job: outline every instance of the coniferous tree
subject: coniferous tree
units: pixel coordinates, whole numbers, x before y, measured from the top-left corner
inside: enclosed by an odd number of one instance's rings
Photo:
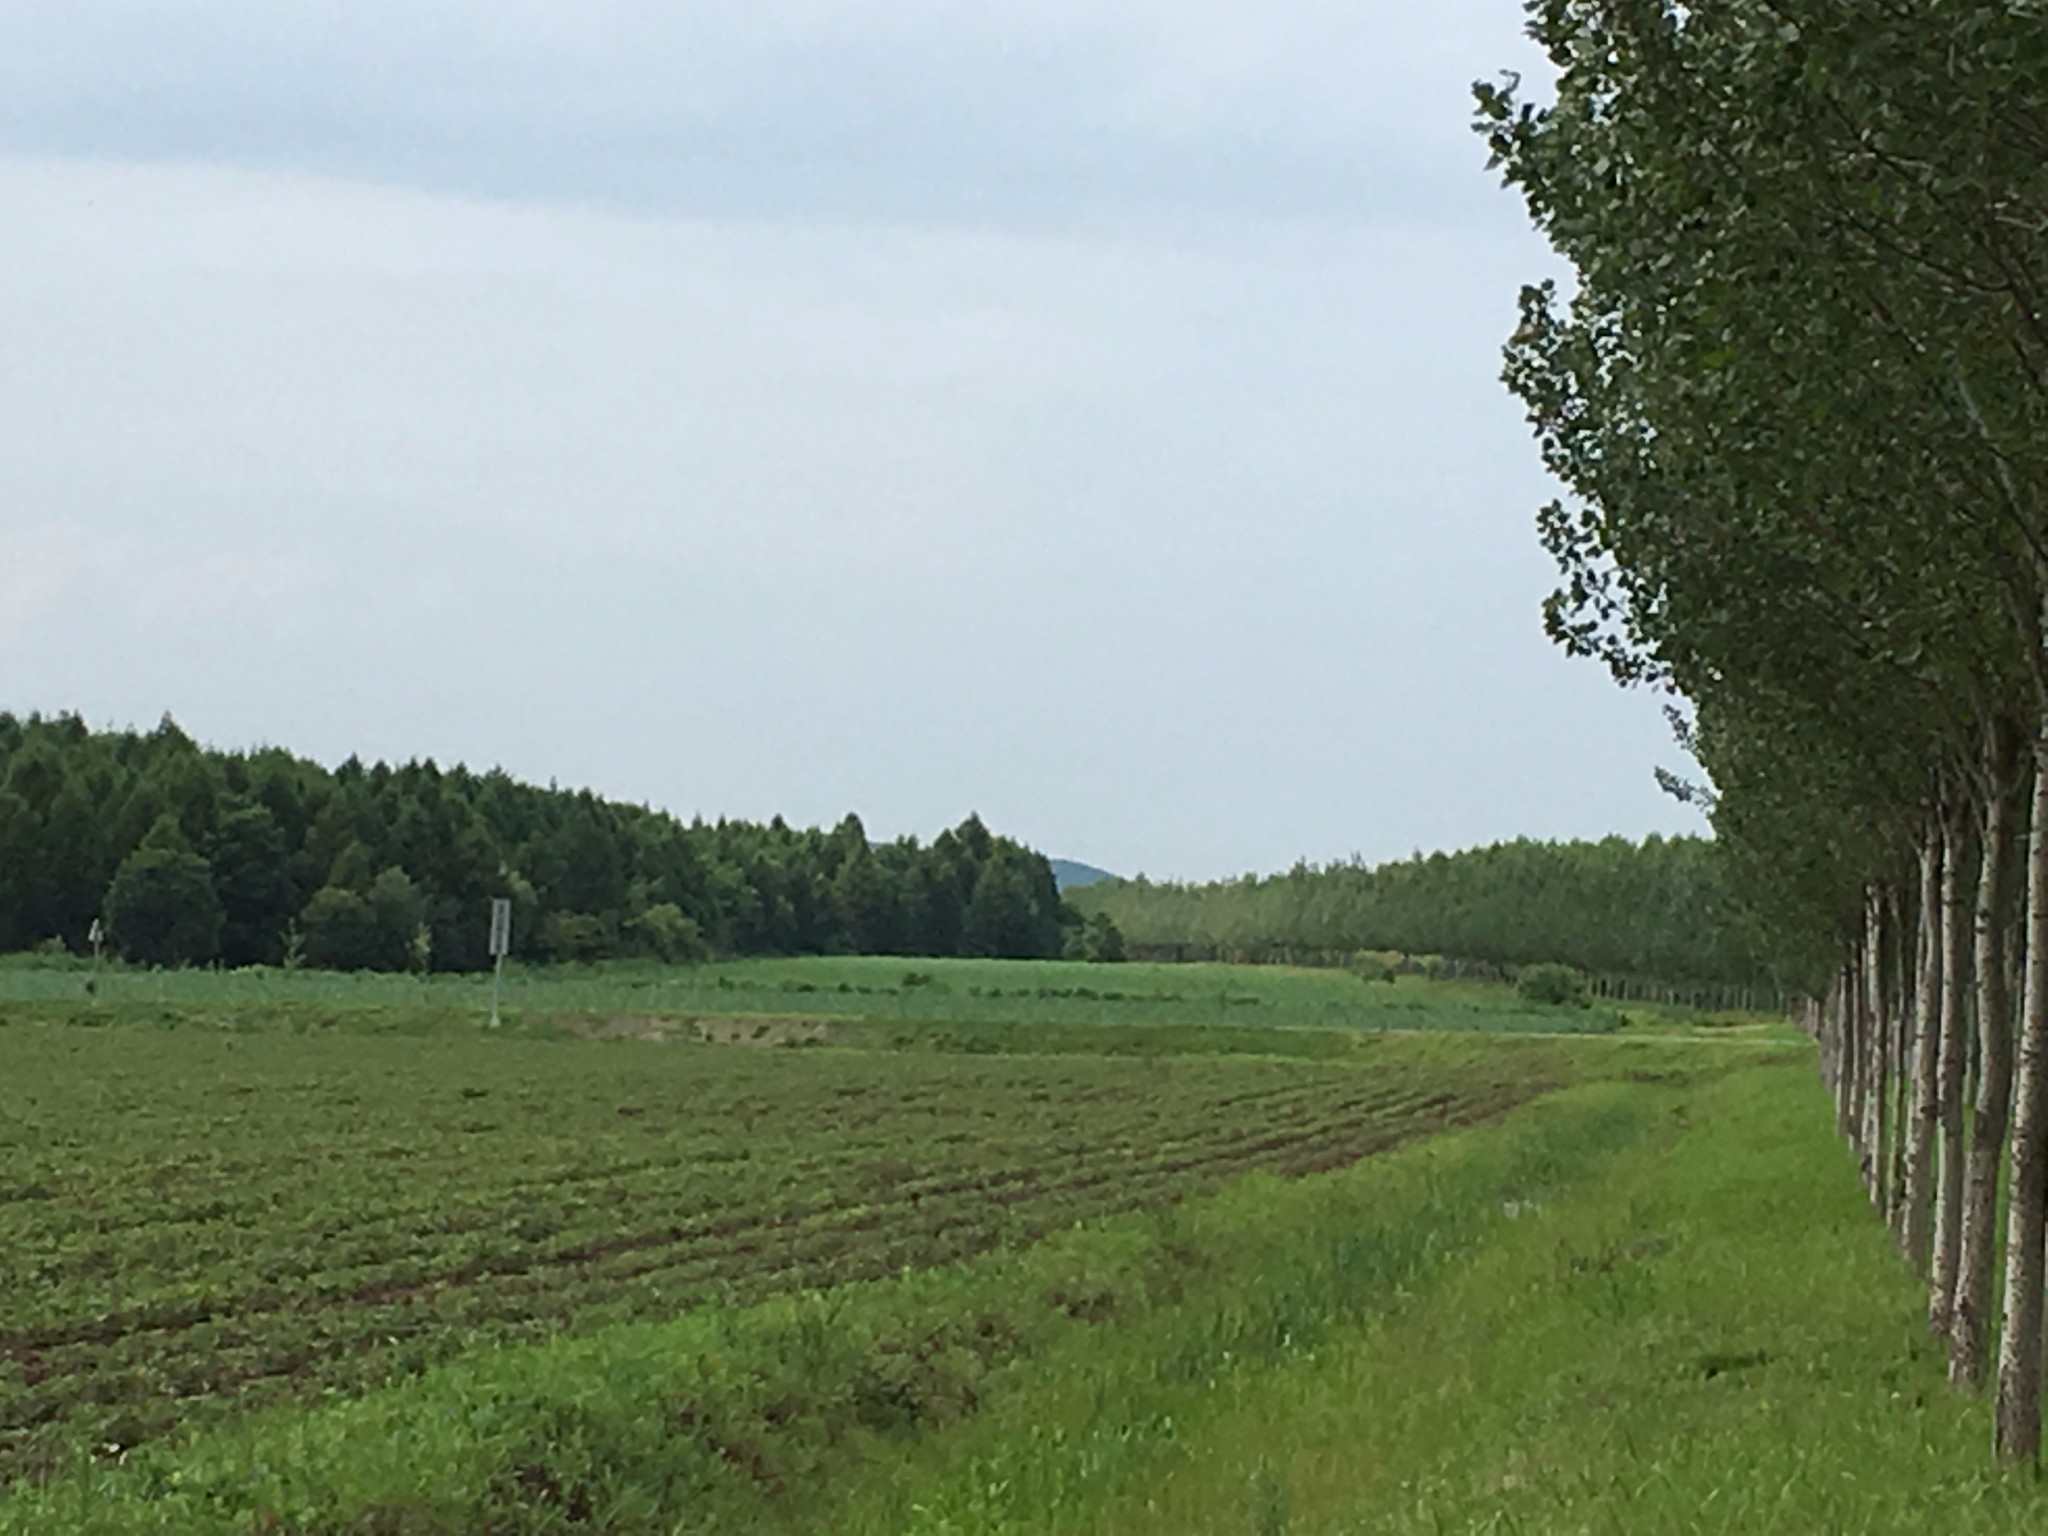
[[[319,967],[464,970],[483,967],[490,900],[513,900],[515,952],[524,959],[638,957],[684,960],[729,953],[960,953],[965,914],[985,865],[1000,858],[1018,867],[1029,910],[1001,942],[1014,953],[1058,954],[1058,900],[1046,861],[972,820],[928,846],[908,837],[874,848],[857,817],[826,831],[733,822],[685,824],[655,811],[431,763],[367,764],[351,758],[331,772],[275,748],[248,755],[206,752],[168,718],[151,732],[93,732],[75,717],[0,717],[0,950],[58,941],[77,949],[145,838],[182,857],[141,861],[130,868],[119,906],[139,933],[145,893],[180,878],[195,892],[202,865],[220,914],[217,934],[205,920],[140,938],[138,951],[164,963],[281,963],[293,935],[299,959]]]

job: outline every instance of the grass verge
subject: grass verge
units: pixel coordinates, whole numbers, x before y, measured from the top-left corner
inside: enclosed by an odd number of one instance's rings
[[[506,1020],[784,1016],[939,1024],[1152,1025],[1164,1023],[1369,1030],[1465,1029],[1482,1032],[1595,1033],[1691,1018],[1687,1011],[1530,1006],[1505,986],[1404,977],[1394,982],[1364,982],[1350,971],[1228,965],[1105,965],[1056,961],[806,957],[669,966],[644,963],[508,968],[502,1001]],[[267,969],[154,971],[109,964],[103,971],[81,962],[18,964],[0,958],[0,1008],[48,1018],[208,1016],[237,1028],[257,1019],[289,1027],[331,1027],[352,1016],[373,1030],[412,1029],[427,1018],[479,1026],[488,1014],[492,985],[482,976],[337,973]]]
[[[1871,1215],[1809,1070],[1748,1070],[1704,1084],[1669,1108],[1668,1134],[1639,1140],[1599,1179],[1519,1216],[1412,1306],[1364,1320],[1277,1366],[1232,1364],[1201,1397],[1155,1391],[1115,1409],[1125,1423],[1172,1422],[1144,1466],[1111,1458],[1098,1476],[1074,1447],[1114,1434],[1115,1420],[1094,1414],[1090,1388],[1058,1389],[976,1428],[990,1442],[926,1473],[909,1521],[880,1503],[854,1530],[1095,1533],[1136,1536],[1366,1532],[1671,1533],[2007,1533],[2048,1528],[2048,1497],[2038,1479],[1990,1467],[1988,1405],[1950,1393],[1924,1326],[1924,1295]],[[1038,1488],[1049,1475],[1065,1480],[1058,1499],[987,1490]]]

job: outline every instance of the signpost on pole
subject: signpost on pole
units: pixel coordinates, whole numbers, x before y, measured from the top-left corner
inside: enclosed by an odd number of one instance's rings
[[[510,899],[496,898],[492,903],[489,951],[494,960],[494,971],[490,1027],[496,1030],[500,1025],[500,1003],[504,962],[510,946],[512,905]]]
[[[102,967],[102,961],[105,931],[101,920],[96,917],[92,920],[87,936],[93,955],[93,971],[87,989],[89,993],[97,993]]]

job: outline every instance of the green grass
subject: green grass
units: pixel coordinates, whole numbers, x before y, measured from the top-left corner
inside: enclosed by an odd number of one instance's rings
[[[1178,1388],[1135,1352],[1043,1384],[951,1445],[929,1444],[912,1520],[884,1501],[842,1531],[1099,1533],[1103,1536],[1372,1532],[1835,1533],[2020,1532],[2048,1526],[2048,1495],[2034,1477],[1990,1468],[1988,1406],[1950,1392],[1924,1328],[1924,1296],[1871,1216],[1823,1099],[1804,1067],[1750,1070],[1658,1097],[1660,1128],[1621,1151],[1604,1172],[1500,1222],[1476,1253],[1387,1315],[1363,1318],[1283,1360],[1230,1359],[1197,1392]]]
[[[1604,1005],[1588,1009],[1535,1007],[1504,986],[1407,978],[1369,983],[1346,971],[1218,965],[1092,965],[1073,962],[813,957],[729,962],[692,967],[627,964],[510,969],[503,1000],[510,1017],[532,1021],[565,1014],[601,1016],[777,1016],[970,1024],[1143,1025],[1167,1023],[1369,1030],[1470,1028],[1496,1032],[1606,1032],[1626,1025],[1632,1016]],[[482,1018],[489,1009],[489,978],[293,972],[278,970],[152,972],[110,967],[98,976],[92,1000],[113,1009],[214,1009],[226,1015],[374,1013]],[[70,1007],[85,1000],[90,970],[80,965],[0,964],[0,1004]],[[1637,1009],[1637,1023],[1685,1016]]]

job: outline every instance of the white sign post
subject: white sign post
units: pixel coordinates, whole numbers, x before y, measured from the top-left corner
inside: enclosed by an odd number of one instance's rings
[[[97,993],[102,965],[102,956],[105,937],[105,931],[101,920],[96,917],[91,923],[87,937],[93,953],[93,972],[88,991]]]
[[[492,903],[489,951],[494,960],[494,972],[490,1026],[494,1029],[500,1027],[500,1002],[504,964],[510,945],[512,905],[509,899],[497,898]]]

